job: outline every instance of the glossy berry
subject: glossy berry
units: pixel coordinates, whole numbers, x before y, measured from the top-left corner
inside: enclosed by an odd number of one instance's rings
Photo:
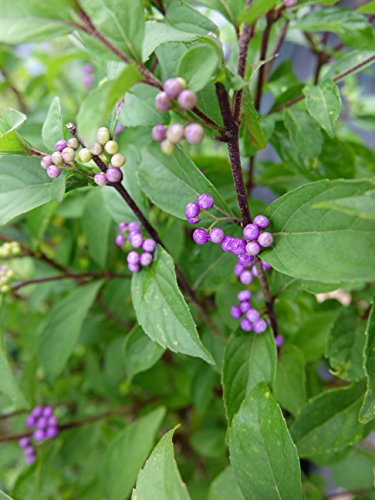
[[[187,222],[190,224],[195,225],[193,224],[198,224],[200,222],[200,218],[199,217],[196,217],[192,218],[187,218]]]
[[[259,245],[266,248],[269,247],[273,244],[273,237],[271,233],[267,232],[263,232],[258,238],[258,241]]]
[[[110,139],[110,134],[108,128],[104,127],[102,127],[98,129],[97,134],[97,141],[100,145],[104,146]]]
[[[48,425],[48,419],[42,416],[42,417],[39,418],[37,422],[37,427],[41,429],[45,429]]]
[[[264,332],[267,328],[267,324],[263,319],[259,319],[253,326],[254,330],[255,333],[259,334]]]
[[[254,256],[258,254],[260,254],[259,253],[261,249],[260,245],[257,242],[253,241],[251,242],[249,242],[246,246],[246,252],[250,255]]]
[[[119,146],[117,142],[112,140],[111,140],[107,142],[104,147],[105,150],[108,154],[113,155],[117,153],[119,149]]]
[[[133,231],[129,232],[129,234],[128,238],[130,243],[132,244],[133,239],[139,235],[141,236],[141,234],[139,230],[135,231]]]
[[[128,224],[128,228],[129,232],[139,232],[140,230],[140,224],[138,222],[134,221]]]
[[[70,162],[74,160],[75,156],[75,150],[71,148],[67,147],[61,152],[63,158],[65,162]]]
[[[230,310],[230,315],[231,313],[232,318],[236,319],[240,319],[241,318],[243,314],[240,308],[241,307],[237,305],[233,305]]]
[[[253,327],[250,321],[246,318],[245,318],[241,321],[240,325],[242,330],[247,331],[247,332],[252,330]]]
[[[168,140],[169,139],[166,139],[161,142],[161,149],[164,154],[168,155],[172,155],[174,152],[176,148],[176,145]]]
[[[152,138],[156,141],[160,142],[164,140],[165,140],[166,136],[167,130],[165,126],[161,124],[157,124],[159,125],[155,125],[152,130]]]
[[[262,260],[261,262],[262,264],[263,269],[266,271],[272,269],[271,265],[266,262]]]
[[[30,443],[29,438],[25,437],[24,437],[20,439],[19,439],[18,443],[21,448],[25,448],[29,447]]]
[[[163,112],[164,112],[168,111],[171,107],[171,100],[167,93],[163,91],[157,94],[155,98],[155,107],[158,111]]]
[[[236,255],[238,255],[245,254],[246,248],[246,241],[241,238],[233,238],[233,240],[231,244],[231,249],[230,251]]]
[[[156,242],[152,239],[147,239],[143,241],[142,247],[145,252],[152,253],[155,251],[156,247]]]
[[[58,424],[57,418],[54,416],[52,416],[48,418],[48,426],[51,427],[56,427]]]
[[[29,428],[31,428],[35,426],[36,424],[36,417],[35,417],[31,415],[27,417],[26,422],[26,426]]]
[[[153,257],[151,253],[145,252],[140,256],[140,263],[143,267],[147,267],[148,266],[152,263],[153,259]]]
[[[102,186],[106,185],[108,181],[106,176],[107,175],[101,172],[96,174],[95,173],[94,179],[93,177],[95,183],[100,186]]]
[[[120,247],[124,245],[125,241],[125,237],[121,234],[122,235],[117,235],[116,239],[115,240],[116,245]]]
[[[24,448],[25,457],[26,456],[35,455],[35,451],[32,445],[29,444],[28,446]]]
[[[254,258],[254,257],[248,254],[242,254],[238,255],[238,263],[244,266],[244,267],[248,267],[253,264]]]
[[[181,78],[170,78],[165,81],[163,86],[163,90],[165,91],[169,98],[174,99],[172,98],[177,98],[179,94],[183,91],[186,86],[186,81]]]
[[[54,152],[51,156],[52,162],[53,164],[58,165],[62,163],[63,163],[63,158],[61,153],[59,152]]]
[[[239,277],[242,284],[246,285],[250,284],[253,280],[253,276],[250,271],[246,270],[241,273],[240,277]]]
[[[206,244],[209,240],[209,236],[206,229],[202,228],[198,228],[194,230],[193,235],[193,239],[196,244],[201,245]]]
[[[143,243],[143,238],[141,234],[142,233],[136,233],[131,239],[131,240],[129,239],[133,248],[141,248]]]
[[[255,224],[247,224],[243,230],[243,235],[246,239],[251,241],[257,239],[260,233],[259,227]]]
[[[240,302],[247,301],[249,301],[251,298],[251,292],[248,290],[243,290],[238,293],[237,298]]]
[[[195,123],[192,123],[185,127],[185,138],[188,143],[193,145],[200,144],[202,141],[204,137],[204,131],[203,127],[199,124]]]
[[[111,167],[107,169],[106,174],[105,173],[108,182],[114,183],[119,182],[122,180],[123,176],[122,172],[119,168],[115,168]]]
[[[90,152],[93,154],[91,155],[97,156],[101,155],[103,151],[103,149],[102,145],[97,142],[95,143],[94,143],[90,149]]]
[[[249,302],[245,301],[244,301],[242,302],[241,302],[240,306],[239,306],[242,313],[247,313],[250,309],[251,311],[251,306]]]
[[[38,429],[34,432],[33,436],[36,442],[42,442],[45,438],[46,437],[45,432],[43,429]]]
[[[46,438],[52,439],[56,437],[58,437],[57,436],[59,432],[57,427],[49,427],[46,431]]]
[[[214,205],[214,200],[212,196],[210,194],[204,193],[199,196],[197,200],[198,205],[201,209],[206,210],[211,209]]]
[[[139,272],[140,270],[140,265],[138,264],[130,264],[129,262],[128,267],[129,271],[134,272]]]
[[[77,149],[79,146],[80,145],[78,140],[75,137],[70,139],[67,142],[67,146],[73,149]]]
[[[234,267],[234,274],[239,277],[245,269],[245,267],[244,266],[240,264],[236,264]]]
[[[140,258],[139,254],[135,251],[131,251],[127,256],[127,260],[128,264],[138,264],[140,260]]]
[[[166,135],[167,139],[168,140],[174,144],[178,144],[184,137],[185,130],[184,129],[183,125],[177,123],[172,125],[167,129]]]
[[[283,345],[284,341],[284,340],[283,336],[279,335],[275,336],[275,343],[277,347],[281,347]]]
[[[261,229],[266,229],[269,225],[269,219],[263,215],[259,215],[254,218],[254,224],[258,226]]]
[[[231,252],[231,246],[234,239],[232,236],[226,235],[222,241],[220,245],[223,251],[224,250],[226,252]]]
[[[52,157],[49,155],[45,155],[41,160],[41,166],[45,169],[47,169],[52,163]]]
[[[61,172],[60,168],[58,166],[54,165],[50,165],[47,169],[47,176],[52,179],[54,179],[60,176]]]
[[[189,202],[191,203],[188,203],[185,210],[185,214],[187,219],[190,219],[194,218],[198,216],[200,212],[200,208],[198,204],[194,202]]]
[[[82,148],[79,152],[78,156],[79,156],[80,161],[84,162],[82,163],[87,163],[92,159],[92,155],[91,151],[87,148]]]
[[[197,101],[197,97],[195,93],[193,91],[189,90],[184,90],[179,94],[178,99],[178,104],[181,109],[185,109],[189,110],[193,109],[196,105]]]
[[[118,226],[118,230],[121,232],[125,232],[128,228],[128,224],[125,222],[121,222]]]
[[[253,276],[257,277],[258,275],[258,273],[255,265],[253,266],[252,267],[251,271],[253,275]]]
[[[260,313],[255,309],[251,308],[247,311],[246,316],[253,324],[259,320],[260,316]]]
[[[225,235],[224,231],[220,228],[214,227],[216,228],[211,229],[210,234],[209,232],[210,241],[213,243],[217,244],[222,242],[225,236]]]
[[[55,149],[56,151],[61,152],[66,148],[68,144],[67,141],[63,140],[59,140],[55,145]]]

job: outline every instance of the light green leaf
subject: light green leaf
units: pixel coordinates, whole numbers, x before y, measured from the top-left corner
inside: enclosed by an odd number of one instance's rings
[[[5,108],[2,113],[0,119],[0,154],[12,154],[23,153],[28,150],[25,144],[17,133],[17,129],[26,121],[27,117],[22,113],[11,108]]]
[[[210,486],[207,500],[228,500],[229,498],[232,500],[245,500],[238,485],[235,478],[232,467],[228,466],[224,471],[219,474],[213,481]]]
[[[106,263],[108,251],[109,237],[111,223],[111,219],[103,203],[102,194],[99,189],[94,189],[86,199],[85,208],[81,220],[83,232],[87,242],[89,254],[92,260],[98,264],[103,270],[106,266]]]
[[[362,439],[366,433],[366,427],[358,421],[358,416],[363,397],[364,383],[360,382],[356,384],[338,389],[326,391],[313,398],[304,406],[291,428],[291,433],[301,457],[314,457],[341,451]]]
[[[365,322],[358,320],[355,309],[344,308],[337,318],[330,333],[327,344],[326,355],[329,359],[331,370],[334,375],[342,379],[354,382],[359,380],[364,377],[363,362],[363,353],[366,339],[365,334]]]
[[[155,98],[159,91],[158,89],[145,84],[137,84],[126,97],[121,116],[122,122],[126,127],[147,126],[153,127],[151,126],[158,124],[168,123],[168,114],[157,111],[155,107]]]
[[[50,379],[54,380],[62,371],[77,342],[83,322],[89,311],[103,282],[97,282],[77,288],[71,292],[63,299],[56,303],[49,313],[46,323],[41,333],[40,338],[38,354],[41,363]]]
[[[227,342],[224,354],[223,379],[222,380],[224,395],[224,401],[228,420],[230,422],[240,407],[247,394],[260,382],[267,382],[272,387],[275,378],[277,357],[276,347],[272,332],[269,330],[261,335],[249,334],[245,334],[239,329],[232,335]]]
[[[188,85],[188,88],[193,91],[197,92],[204,88],[212,79],[218,67],[220,61],[218,51],[215,47],[207,44],[199,44],[189,49],[182,58],[177,69],[177,75],[185,79]]]
[[[329,208],[333,210],[336,210],[345,214],[350,215],[375,222],[375,191],[369,191],[360,196],[352,196],[354,197],[343,198],[331,201],[317,203],[313,208]]]
[[[374,61],[370,59],[368,63],[362,66],[361,63],[368,59],[373,55],[373,51],[369,50],[351,50],[346,52],[339,58],[330,64],[325,66],[322,71],[321,82],[322,82],[328,79],[331,79],[351,69],[350,73],[348,73],[347,77],[351,77],[357,73],[364,71],[368,67],[373,64]],[[356,65],[360,65],[357,70],[352,70]],[[342,81],[346,77],[339,79]]]
[[[2,491],[0,489],[0,499],[3,500],[13,500],[13,499]]]
[[[206,16],[202,14],[186,3],[185,3],[179,1],[170,3],[167,7],[166,15],[165,17],[169,24],[175,28],[184,32],[193,33],[203,35],[207,34],[209,32],[214,33],[219,37],[220,31],[216,24],[213,22]]]
[[[124,430],[120,432],[110,444],[104,457],[101,469],[100,475],[103,497],[109,500],[122,500],[128,497],[136,480],[139,470],[143,465],[152,449],[157,432],[165,415],[165,409],[161,407],[143,417],[128,425]]]
[[[277,369],[276,378],[274,386],[274,395],[280,405],[294,415],[297,415],[300,410],[306,402],[306,383],[305,362],[303,354],[298,348],[292,345],[286,345],[282,350]]]
[[[285,126],[288,131],[290,139],[294,147],[302,159],[315,160],[320,154],[323,142],[323,138],[319,127],[315,121],[306,113],[289,108],[284,110],[283,117]]]
[[[248,24],[252,24],[259,18],[265,14],[270,10],[277,4],[276,0],[255,0],[251,3],[250,7],[246,9],[240,19]]]
[[[130,382],[134,376],[151,368],[161,357],[164,353],[165,349],[150,339],[139,326],[135,326],[129,334],[125,337],[123,354],[125,369]]]
[[[132,298],[138,321],[148,336],[160,345],[173,351],[200,358],[209,363],[214,363],[212,357],[203,345],[198,335],[197,330],[186,303],[178,287],[172,258],[159,246],[157,252],[157,257],[151,266],[132,276]]]
[[[139,472],[136,487],[133,491],[132,500],[167,500],[186,500],[190,499],[189,493],[181,478],[174,456],[173,444],[172,439],[175,428],[164,435],[154,449],[147,461],[143,469]]]
[[[199,3],[206,6],[210,8],[218,11],[224,15],[232,24],[237,25],[239,24],[246,0],[200,0]]]
[[[375,14],[375,0],[372,0],[367,3],[361,6],[357,9],[357,12],[364,14]]]
[[[366,342],[364,354],[364,369],[366,376],[366,380],[367,386],[363,402],[360,411],[359,419],[362,423],[367,423],[375,419],[375,316],[374,307],[373,305],[368,321],[366,331]]]
[[[139,167],[138,174],[139,183],[142,189],[151,200],[163,210],[185,221],[185,210],[186,204],[192,200],[196,199],[199,194],[204,193],[208,193],[213,196],[217,205],[230,212],[229,208],[215,188],[196,166],[181,148],[177,148],[174,154],[170,156],[164,154],[160,149],[160,144],[154,144],[149,147],[142,150],[142,162]]]
[[[59,97],[54,97],[49,108],[48,113],[43,125],[42,130],[42,135],[43,141],[47,149],[52,153],[55,149],[55,144],[60,140],[64,138],[63,122],[62,117],[60,102]]]
[[[301,500],[302,496],[301,487],[301,475],[299,461],[296,448],[290,436],[285,420],[279,407],[266,384],[261,381],[248,395],[242,404],[240,409],[233,419],[232,425],[229,431],[229,442],[230,460],[237,480],[245,499],[270,500],[276,499]]]
[[[193,33],[189,33],[182,31],[162,22],[148,21],[146,24],[144,42],[143,40],[142,59],[145,62],[150,56],[159,46],[169,42],[193,42],[197,37],[197,35]]]
[[[52,200],[61,198],[65,188],[65,184],[63,175],[52,183],[40,165],[40,158],[14,155],[8,155],[6,156],[0,156],[0,225],[5,224],[15,217]]]
[[[339,91],[337,85],[331,80],[326,80],[318,85],[307,85],[304,89],[305,101],[307,110],[311,117],[327,132],[330,137],[334,137],[335,133],[335,124],[340,114],[341,106],[341,100]]]
[[[374,183],[360,180],[323,180],[301,186],[289,192],[272,203],[268,212],[272,222],[271,229],[275,237],[273,248],[263,253],[261,257],[279,271],[292,277],[325,283],[354,282],[368,281],[375,278],[375,254],[373,250],[375,243],[375,227],[373,222],[360,219],[328,209],[312,208],[318,203],[353,196],[358,196],[374,188]]]

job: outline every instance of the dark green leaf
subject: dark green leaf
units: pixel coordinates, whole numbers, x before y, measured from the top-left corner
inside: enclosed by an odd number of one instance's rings
[[[257,150],[265,148],[267,142],[262,128],[259,121],[259,115],[255,109],[250,91],[247,85],[243,92],[242,118],[246,126],[247,131],[252,145]]]
[[[108,252],[109,236],[111,221],[110,217],[103,204],[102,194],[99,189],[95,189],[86,199],[85,209],[82,216],[82,228],[87,242],[89,254],[92,260],[98,264],[103,270],[106,266],[107,254]]]
[[[285,126],[288,131],[290,139],[294,147],[302,159],[313,160],[318,157],[321,151],[323,140],[319,126],[306,112],[296,111],[290,108],[284,110],[284,120]]]
[[[367,386],[364,399],[360,411],[360,415],[359,417],[361,422],[366,423],[375,419],[375,351],[374,347],[375,343],[375,316],[374,307],[373,307],[369,317],[366,332],[366,342],[364,354],[365,357],[364,362],[364,368],[366,376]]]
[[[286,345],[282,350],[277,369],[274,387],[274,395],[280,405],[294,415],[297,415],[300,410],[306,402],[306,384],[305,361],[303,354],[300,349],[292,345]]]
[[[224,471],[219,474],[213,481],[210,486],[207,500],[228,500],[229,498],[232,500],[244,500],[244,497],[241,492],[235,478],[232,467],[228,466]]]
[[[327,132],[329,136],[334,137],[335,133],[335,123],[339,116],[341,108],[341,100],[339,91],[337,85],[331,80],[326,80],[318,85],[307,85],[304,90],[305,100],[307,110],[311,117]]]
[[[259,18],[265,14],[275,6],[277,0],[255,0],[251,3],[250,7],[246,9],[240,19],[248,24],[252,24]]]

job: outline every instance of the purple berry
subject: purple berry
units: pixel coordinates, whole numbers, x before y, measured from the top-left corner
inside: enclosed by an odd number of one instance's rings
[[[198,204],[194,202],[189,202],[191,203],[188,203],[185,210],[185,214],[187,219],[191,219],[195,218],[199,215],[200,211],[200,208]]]
[[[259,319],[253,326],[254,330],[255,333],[259,334],[264,332],[267,328],[267,324],[263,319]]]
[[[143,242],[143,238],[141,234],[142,233],[134,233],[130,241],[130,237],[129,240],[131,243],[132,247],[137,249],[142,247]]]
[[[133,238],[137,236],[137,235],[141,235],[140,231],[138,230],[134,231],[131,231],[129,234],[128,238],[130,243],[132,244]]]
[[[147,267],[148,266],[152,263],[153,259],[153,255],[151,253],[145,252],[140,256],[140,263],[143,267]]]
[[[145,252],[152,253],[155,251],[156,247],[156,242],[152,239],[147,239],[143,241],[142,247]]]
[[[231,246],[234,239],[232,236],[226,235],[222,241],[220,247],[226,252],[231,252]]]
[[[253,323],[257,322],[258,321],[260,317],[260,313],[255,309],[254,308],[250,308],[247,312],[246,317]]]
[[[253,224],[247,224],[243,230],[243,236],[248,240],[256,240],[258,237],[260,233],[259,227],[257,225]]]
[[[240,307],[241,312],[245,314],[246,313],[250,310],[251,310],[251,306],[249,302],[245,301],[244,301],[240,304],[239,308]]]
[[[155,141],[160,142],[164,140],[165,140],[167,131],[165,126],[161,124],[157,124],[159,125],[155,125],[152,130],[152,137]]]
[[[253,275],[253,276],[257,277],[258,275],[258,273],[255,265],[253,266],[252,267],[251,271]]]
[[[57,437],[58,433],[59,433],[58,428],[53,426],[54,427],[49,427],[46,431],[46,438],[52,439],[56,437]]]
[[[220,228],[214,227],[216,228],[211,229],[210,234],[209,232],[210,240],[211,242],[216,244],[217,243],[221,243],[223,240],[225,236],[225,235],[224,231]]]
[[[277,347],[281,347],[283,345],[284,341],[284,340],[283,336],[279,335],[275,336],[275,343]]]
[[[35,418],[42,416],[43,411],[43,407],[41,406],[36,406],[32,411],[31,416]]]
[[[129,271],[133,272],[133,273],[135,272],[139,272],[140,270],[140,265],[138,264],[133,264],[129,263],[128,266]]]
[[[204,137],[204,131],[203,127],[199,124],[195,123],[192,123],[185,127],[185,138],[188,143],[193,145],[200,144],[202,141]]]
[[[195,93],[193,91],[189,90],[184,90],[179,94],[178,99],[178,104],[181,109],[185,109],[189,110],[193,109],[196,105],[197,101],[197,97]]]
[[[26,455],[25,459],[26,459],[27,464],[32,465],[35,461],[35,454],[33,455]]]
[[[117,236],[115,240],[116,245],[120,247],[124,245],[125,241],[125,237],[121,234]]]
[[[201,209],[206,210],[211,209],[214,205],[214,200],[212,196],[210,194],[204,193],[199,196],[197,200],[198,205]]]
[[[253,279],[253,277],[250,271],[246,270],[241,273],[240,277],[239,277],[242,284],[247,285],[251,283]]]
[[[236,255],[238,255],[245,254],[246,250],[246,241],[241,238],[234,238],[231,244],[231,249],[230,251]]]
[[[97,185],[102,186],[106,185],[108,181],[106,176],[107,175],[102,172],[95,174],[93,180],[94,178],[94,181]]]
[[[179,94],[183,91],[186,86],[186,82],[181,78],[169,78],[171,79],[167,79],[164,83],[163,88],[166,93],[171,99],[176,98],[177,98]]]
[[[268,218],[263,215],[259,215],[255,217],[253,222],[256,225],[261,229],[266,229],[269,225],[270,222]]]
[[[248,267],[253,263],[254,259],[254,257],[248,254],[242,254],[238,256],[238,263],[244,266],[244,267]]]
[[[55,145],[55,149],[56,151],[61,152],[66,148],[68,144],[67,141],[63,140],[59,140]]]
[[[240,319],[242,316],[243,315],[241,310],[240,307],[241,306],[235,305],[233,306],[232,306],[230,310],[230,315],[231,313],[232,318],[236,319]]]
[[[54,412],[53,408],[50,406],[48,406],[43,409],[43,417],[44,417],[48,418],[52,416]]]
[[[55,165],[49,165],[51,166],[47,167],[47,176],[52,179],[58,178],[60,176],[61,172],[60,168]]]
[[[297,4],[297,0],[284,0],[284,4],[286,8],[290,8],[295,6]]]
[[[32,445],[27,446],[24,450],[24,452],[26,456],[35,455],[35,451]]]
[[[36,418],[33,416],[31,415],[27,417],[26,422],[26,426],[29,428],[31,428],[35,426],[36,424]]]
[[[206,244],[209,240],[209,236],[207,230],[203,228],[198,228],[194,230],[193,235],[193,239],[196,244],[201,245]]]
[[[55,416],[51,416],[48,420],[48,426],[51,427],[57,427],[58,423],[58,421],[56,417]]]
[[[243,290],[238,293],[237,298],[240,302],[248,301],[250,300],[252,295],[250,291],[248,290]]]
[[[47,169],[52,163],[52,157],[49,155],[45,155],[41,160],[41,166],[45,169]]]
[[[30,443],[30,441],[28,437],[24,437],[19,439],[18,443],[21,448],[25,448],[29,447]]]
[[[134,221],[128,224],[128,228],[129,232],[139,232],[140,230],[140,224],[138,222]]]
[[[240,264],[236,264],[234,268],[234,274],[239,277],[245,269],[245,267],[244,266]]]
[[[193,225],[198,223],[200,222],[200,218],[199,217],[195,217],[193,218],[187,218],[187,221],[188,223]]]
[[[258,254],[260,254],[259,253],[261,249],[260,245],[256,242],[254,241],[250,241],[246,246],[246,252],[250,255],[254,256]]]
[[[128,228],[128,224],[125,222],[121,222],[118,226],[118,230],[121,232],[125,232]]]
[[[113,183],[119,182],[122,180],[123,176],[121,169],[119,168],[117,168],[111,167],[107,169],[106,174],[105,174],[108,181],[108,182]]]
[[[173,124],[168,128],[166,133],[167,139],[170,143],[174,144],[178,144],[184,137],[185,130],[184,129],[183,125],[176,123],[177,124]]]
[[[263,269],[266,271],[272,269],[271,265],[266,262],[262,260],[261,262],[262,264]]]
[[[127,260],[128,264],[138,264],[140,260],[140,258],[139,254],[135,251],[131,251],[127,256]]]
[[[33,436],[36,442],[42,442],[45,438],[46,437],[45,432],[43,429],[38,429],[34,432]]]
[[[258,241],[259,245],[266,248],[271,246],[273,243],[273,237],[271,233],[267,232],[263,232],[258,238]]]
[[[252,330],[252,325],[250,321],[246,318],[245,318],[241,321],[240,325],[242,330],[248,332]]]
[[[171,100],[167,93],[162,91],[163,92],[158,93],[155,98],[155,106],[157,110],[161,112],[165,112],[169,110],[171,107]]]
[[[40,417],[37,421],[37,427],[40,429],[44,429],[48,426],[48,422],[47,418],[43,417]]]

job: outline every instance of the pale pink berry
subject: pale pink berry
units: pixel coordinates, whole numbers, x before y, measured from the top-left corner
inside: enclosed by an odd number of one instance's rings
[[[202,141],[204,137],[204,131],[203,127],[199,124],[195,123],[192,123],[185,127],[185,138],[188,143],[193,145],[200,144]]]
[[[54,179],[60,176],[61,172],[60,168],[58,166],[54,165],[49,165],[51,166],[47,167],[47,176],[52,179]]]
[[[106,173],[106,177],[108,181],[108,182],[113,183],[119,182],[122,180],[123,176],[121,169],[111,167],[107,169]]]
[[[95,174],[94,179],[94,181],[97,185],[102,186],[106,185],[108,181],[106,175],[102,172]]]

